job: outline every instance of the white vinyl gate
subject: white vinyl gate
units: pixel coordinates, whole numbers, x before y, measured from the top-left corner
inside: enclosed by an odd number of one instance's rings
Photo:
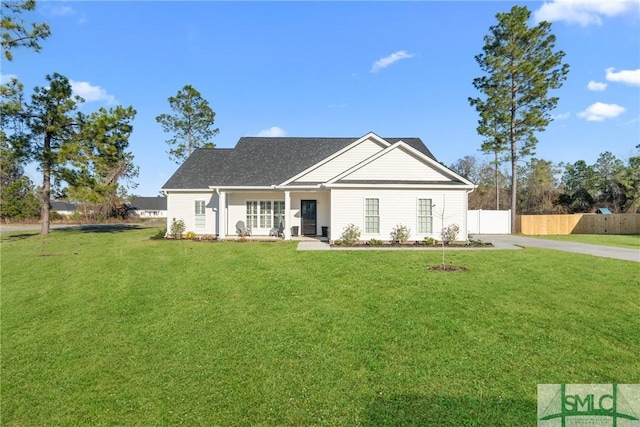
[[[510,234],[511,224],[511,210],[467,210],[467,220],[468,234]]]

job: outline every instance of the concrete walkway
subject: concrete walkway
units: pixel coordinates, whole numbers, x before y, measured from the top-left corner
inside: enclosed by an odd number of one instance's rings
[[[300,251],[309,251],[326,250],[330,250],[331,248],[328,242],[317,240],[307,240],[305,241],[301,241],[298,243],[297,250]]]

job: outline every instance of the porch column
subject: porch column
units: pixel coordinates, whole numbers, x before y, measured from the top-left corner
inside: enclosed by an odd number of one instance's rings
[[[226,238],[226,222],[227,224],[226,217],[226,192],[222,191],[219,193],[218,208],[218,213],[217,217],[218,223],[218,238]]]
[[[291,205],[290,192],[285,190],[284,195],[285,206],[284,227],[284,240],[291,240],[291,228],[290,213]]]

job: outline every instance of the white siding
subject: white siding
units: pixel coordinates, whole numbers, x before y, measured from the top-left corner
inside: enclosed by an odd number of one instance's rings
[[[451,182],[450,178],[435,170],[429,165],[400,148],[396,148],[342,178],[346,180],[383,180],[436,181]]]
[[[376,142],[368,139],[355,146],[339,156],[322,165],[296,180],[295,182],[325,182],[379,152],[384,148]]]
[[[321,235],[321,226],[330,226],[330,217],[331,213],[330,204],[330,197],[328,191],[318,192],[313,191],[303,192],[292,192],[290,194],[291,207],[288,213],[288,219],[289,227],[297,226],[300,234],[300,228],[301,224],[300,215],[301,200],[317,200],[317,234]],[[232,237],[235,233],[235,224],[240,220],[246,222],[246,201],[249,200],[274,200],[284,201],[284,191],[275,191],[273,192],[236,192],[228,194],[228,234]],[[269,229],[257,229],[252,231],[254,235],[269,235]]]
[[[218,196],[212,192],[168,192],[167,197],[167,231],[171,232],[171,224],[174,218],[178,220],[182,219],[185,224],[185,232],[193,231],[197,234],[218,234],[217,227]],[[205,228],[195,228],[195,200],[205,200]]]
[[[463,190],[418,190],[388,189],[384,190],[366,189],[333,189],[331,193],[331,218],[330,239],[335,240],[339,239],[345,227],[352,223],[359,227],[362,233],[361,240],[367,240],[374,238],[386,241],[390,240],[390,233],[397,224],[406,225],[410,230],[410,240],[421,240],[425,237],[431,237],[439,239],[442,228],[455,223],[460,227],[458,240],[467,240],[467,226],[466,207],[467,193]],[[433,234],[417,234],[417,202],[418,198],[432,199],[433,206]],[[364,234],[364,198],[379,198],[380,228],[380,234]]]

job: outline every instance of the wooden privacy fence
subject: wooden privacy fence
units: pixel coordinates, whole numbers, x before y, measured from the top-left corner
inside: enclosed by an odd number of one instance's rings
[[[531,235],[543,235],[592,234],[640,234],[640,214],[569,214],[565,215],[519,215],[517,218],[517,227],[519,233]]]

